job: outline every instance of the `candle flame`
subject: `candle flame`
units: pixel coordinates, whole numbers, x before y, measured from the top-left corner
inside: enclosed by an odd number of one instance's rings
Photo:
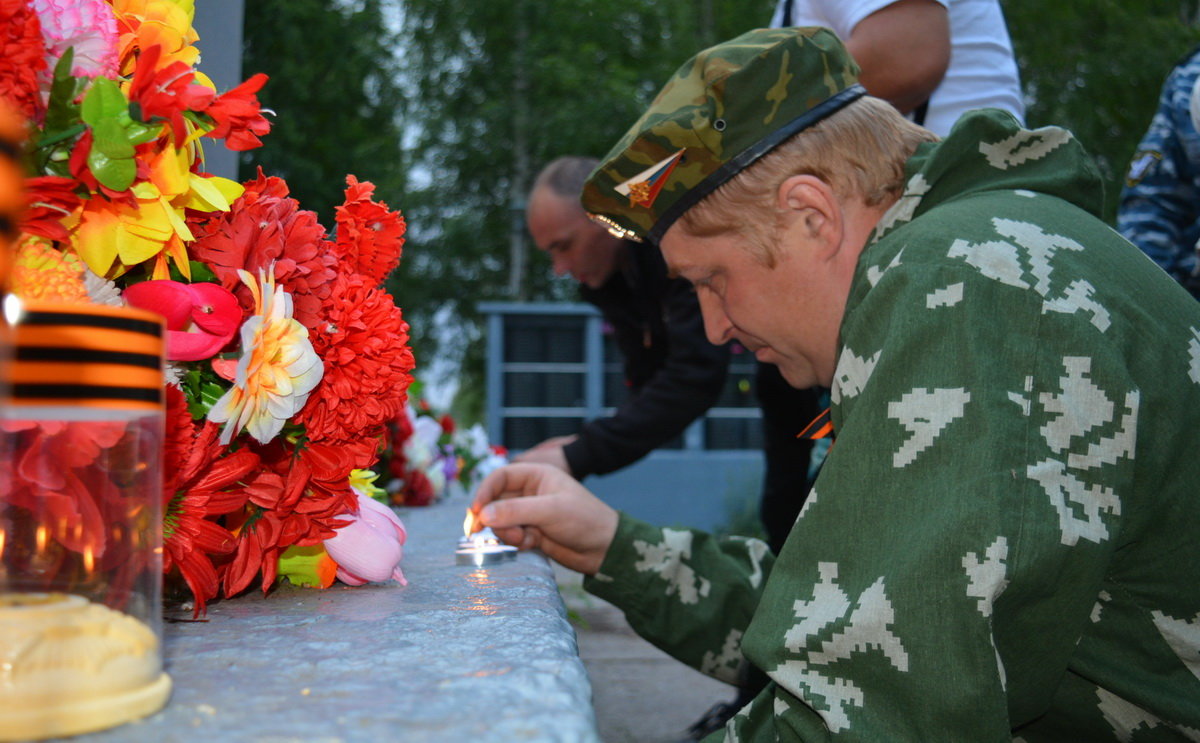
[[[464,535],[469,537],[476,531],[479,520],[476,514],[468,508],[463,525]]]

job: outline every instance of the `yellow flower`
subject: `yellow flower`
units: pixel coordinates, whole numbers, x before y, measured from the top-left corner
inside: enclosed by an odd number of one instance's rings
[[[149,182],[136,184],[132,190],[137,199],[135,206],[99,198],[85,200],[79,221],[71,235],[72,247],[94,273],[101,276],[119,277],[129,267],[153,258],[168,248],[168,242],[176,233],[173,210],[166,208],[156,187]]]
[[[389,502],[388,494],[384,489],[374,485],[379,474],[371,470],[365,469],[352,469],[349,478],[350,487],[355,491],[360,494],[386,504]]]
[[[136,63],[136,53],[157,44],[162,47],[162,55],[158,62],[160,69],[176,61],[181,61],[194,68],[199,58],[199,52],[194,44],[199,38],[192,25],[194,17],[194,0],[112,0],[113,9],[118,21],[119,36],[118,49],[121,75],[130,75]]]
[[[64,302],[89,302],[89,297],[84,279],[84,266],[77,256],[57,250],[46,240],[30,235],[23,235],[17,247],[11,280],[13,293],[25,299],[35,299]]]
[[[322,360],[314,351],[306,328],[292,317],[292,297],[281,287],[275,287],[273,274],[269,271],[256,282],[247,271],[239,270],[239,276],[250,289],[255,299],[255,313],[241,328],[242,355],[238,364],[234,385],[214,405],[207,415],[210,421],[226,424],[222,431],[220,443],[227,444],[244,429],[260,443],[267,443],[280,433],[285,423],[303,408],[311,392],[322,379],[324,370]]]
[[[85,201],[78,222],[71,234],[72,247],[94,273],[103,277],[121,276],[129,267],[154,259],[152,278],[170,279],[168,258],[172,259],[184,278],[190,278],[190,268],[185,243],[194,239],[185,221],[185,208],[207,211],[228,211],[231,203],[244,190],[241,185],[224,178],[209,178],[177,169],[178,159],[168,147],[166,153],[153,160],[151,180],[135,184],[131,189],[136,199],[136,206],[95,198]]]

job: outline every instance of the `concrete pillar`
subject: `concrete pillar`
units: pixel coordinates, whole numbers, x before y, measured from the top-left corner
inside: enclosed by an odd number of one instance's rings
[[[244,76],[242,69],[244,0],[201,0],[195,4],[194,26],[199,36],[198,46],[201,56],[198,68],[212,79],[220,93],[226,91],[242,82]],[[238,180],[238,154],[225,147],[223,143],[210,139],[202,139],[206,163],[205,170],[216,175]]]

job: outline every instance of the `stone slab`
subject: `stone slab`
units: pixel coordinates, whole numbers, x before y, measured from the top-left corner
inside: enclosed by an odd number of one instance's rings
[[[598,741],[589,681],[549,562],[538,553],[522,553],[513,561],[487,568],[456,565],[454,555],[467,500],[453,497],[434,506],[399,510],[410,535],[402,565],[410,585],[388,583],[318,590],[281,587],[265,597],[258,593],[212,603],[204,622],[168,622],[164,629],[165,665],[176,687],[166,708],[157,715],[111,730],[70,739],[90,743],[152,743],[201,740],[324,743],[368,741]]]

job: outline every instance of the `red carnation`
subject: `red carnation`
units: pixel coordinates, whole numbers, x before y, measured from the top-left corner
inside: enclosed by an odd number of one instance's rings
[[[408,326],[391,296],[360,275],[340,275],[334,283],[322,323],[310,335],[314,348],[324,361],[325,375],[296,419],[305,426],[310,439],[317,442],[350,442],[367,435],[382,434],[382,423],[402,414],[414,361],[408,342]]]
[[[36,14],[24,0],[0,0],[0,98],[6,98],[27,119],[39,122],[45,112],[39,87],[38,76],[46,68],[44,43],[40,23]]]
[[[311,329],[316,326],[323,312],[322,304],[328,300],[337,261],[324,237],[325,232],[313,212],[300,209],[297,200],[288,197],[288,186],[281,178],[264,176],[260,170],[257,179],[245,184],[245,193],[234,202],[230,211],[189,221],[196,239],[188,248],[194,258],[209,265],[223,286],[235,294],[245,312],[251,312],[255,304],[251,293],[236,274],[240,268],[257,277],[259,270],[274,266],[275,279],[293,298],[295,319]]]
[[[403,489],[400,494],[399,503],[406,506],[426,506],[433,503],[436,495],[432,484],[422,470],[413,469],[407,472]]]
[[[367,277],[376,286],[382,283],[387,274],[399,264],[406,224],[399,212],[389,211],[386,204],[370,200],[376,186],[368,182],[360,183],[354,175],[348,175],[344,204],[336,208],[336,253],[344,266]]]

